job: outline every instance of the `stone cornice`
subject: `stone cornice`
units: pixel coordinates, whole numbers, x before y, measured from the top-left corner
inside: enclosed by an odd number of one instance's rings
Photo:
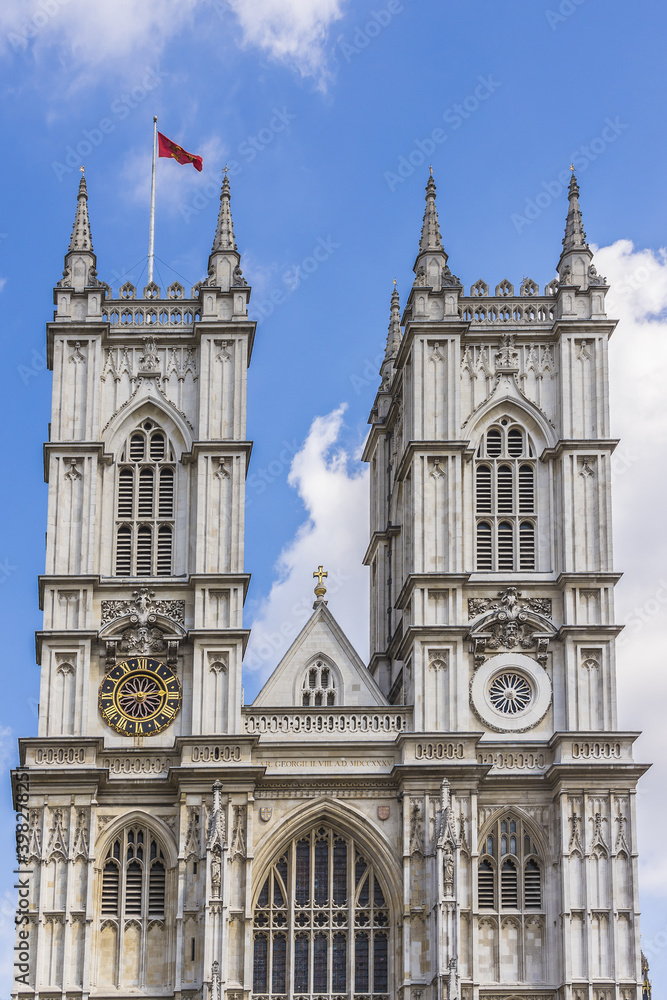
[[[396,470],[396,483],[404,480],[416,454],[424,453],[428,456],[443,456],[458,453],[464,453],[469,447],[469,440],[447,440],[443,441],[431,440],[410,440],[404,450]]]
[[[436,573],[409,574],[395,602],[395,607],[403,610],[417,587],[432,587],[444,590],[465,585],[471,577],[469,573],[452,574]],[[444,626],[431,626],[441,628]]]
[[[540,456],[540,461],[547,462],[559,458],[564,454],[572,452],[606,452],[610,454],[614,451],[619,443],[619,439],[562,439],[557,442],[555,447],[545,449]]]
[[[231,440],[218,439],[209,441],[194,441],[190,451],[181,453],[181,462],[185,465],[195,462],[199,455],[215,455],[238,454],[245,454],[249,463],[253,445],[253,441],[237,441]]]
[[[83,456],[87,454],[97,454],[98,461],[107,465],[111,465],[114,458],[113,454],[105,451],[105,446],[103,442],[83,441],[50,441],[43,444],[44,480],[47,484],[50,455],[64,455],[72,457]]]

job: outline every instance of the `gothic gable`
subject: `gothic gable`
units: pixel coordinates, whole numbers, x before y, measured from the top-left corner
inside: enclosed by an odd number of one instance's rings
[[[286,707],[303,707],[374,706],[388,704],[379,688],[326,605],[322,601],[274,671],[254,701],[253,706],[261,708]]]

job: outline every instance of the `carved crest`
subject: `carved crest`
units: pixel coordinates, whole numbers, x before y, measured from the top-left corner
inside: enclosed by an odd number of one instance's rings
[[[377,816],[381,821],[385,821],[389,818],[390,814],[390,805],[381,805],[377,807]]]
[[[272,807],[266,806],[262,806],[259,810],[259,817],[262,822],[268,822],[271,820],[273,811]]]

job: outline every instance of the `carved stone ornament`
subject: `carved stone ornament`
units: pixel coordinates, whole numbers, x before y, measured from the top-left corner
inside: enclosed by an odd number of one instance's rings
[[[500,348],[495,354],[495,367],[496,373],[504,372],[515,373],[519,371],[519,353],[515,346],[515,335],[509,333],[503,335]]]
[[[74,861],[79,859],[88,860],[88,838],[86,816],[86,811],[83,809],[77,809],[76,825],[73,842],[72,853],[72,857]]]
[[[148,628],[144,626],[128,629],[124,632],[118,647],[121,653],[137,652],[143,654],[165,652],[166,644],[163,633],[159,628]]]
[[[471,598],[468,602],[469,619],[479,619],[471,628],[469,637],[472,641],[475,669],[485,662],[487,651],[495,652],[502,648],[509,650],[518,648],[525,650],[536,647],[536,659],[542,666],[546,666],[549,639],[556,632],[551,620],[552,610],[551,600],[546,598],[524,598],[518,588],[510,587],[498,593],[498,599],[484,598]]]
[[[245,834],[246,812],[245,806],[241,805],[234,805],[233,810],[233,822],[230,855],[232,860],[238,856],[246,858],[246,838]]]
[[[156,623],[158,614],[183,628],[185,612],[185,602],[181,600],[155,600],[154,592],[145,587],[133,592],[133,600],[113,600],[101,602],[101,622],[102,628],[122,617],[129,617],[132,625],[150,626]]]
[[[198,807],[188,807],[188,823],[185,841],[184,854],[186,862],[192,859],[198,860],[200,856],[200,845],[201,841],[199,820],[200,816]]]
[[[211,853],[211,893],[213,898],[220,899],[221,885],[221,854],[220,849],[216,846]]]
[[[225,815],[221,800],[221,793],[222,785],[220,781],[216,780],[213,786],[213,806],[210,814],[208,824],[206,848],[210,850],[217,848],[221,851],[225,848],[226,830]]]
[[[424,851],[423,825],[422,806],[422,801],[418,799],[410,799],[410,854],[419,853],[423,855]]]
[[[259,817],[262,822],[266,823],[271,820],[273,811],[272,807],[266,806],[262,806],[259,810]]]
[[[390,816],[390,805],[381,805],[377,807],[377,813],[378,819],[382,821],[386,821]]]
[[[66,861],[68,851],[67,836],[65,829],[64,811],[61,809],[54,809],[52,815],[53,820],[49,832],[49,839],[47,851],[47,861],[55,857],[59,857]]]

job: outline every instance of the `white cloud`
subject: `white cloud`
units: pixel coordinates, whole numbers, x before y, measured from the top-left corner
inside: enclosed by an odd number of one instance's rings
[[[615,532],[615,567],[625,575],[617,588],[617,621],[627,625],[618,642],[619,726],[644,730],[634,754],[639,761],[654,762],[651,771],[640,782],[638,798],[642,891],[661,896],[667,895],[667,863],[661,833],[667,821],[667,802],[663,793],[667,783],[667,732],[664,725],[664,706],[667,702],[667,672],[664,668],[664,637],[667,624],[667,537],[663,528],[667,478],[664,459],[667,424],[665,380],[667,373],[667,251],[636,250],[630,241],[622,240],[596,251],[596,267],[610,280],[607,313],[621,321],[610,342],[610,367],[612,434],[622,439],[614,459],[613,497]]]
[[[243,34],[243,43],[265,50],[272,58],[287,65],[296,70],[303,76],[316,76],[323,88],[327,77],[327,60],[326,45],[330,26],[342,17],[344,0],[227,0],[228,6],[234,10]]]
[[[321,563],[330,575],[327,580],[329,608],[363,659],[367,654],[367,630],[368,586],[367,571],[361,562],[368,540],[368,472],[353,455],[338,446],[346,403],[327,415],[315,418],[305,442],[292,461],[288,483],[296,489],[308,513],[308,518],[281,552],[276,568],[276,582],[252,621],[252,634],[244,665],[249,698],[254,696],[258,684],[265,681],[312,613],[314,579],[311,574]]]
[[[168,38],[178,35],[191,20],[195,10],[202,0],[144,0],[139,4],[134,0],[98,0],[94,4],[84,0],[34,0],[30,3],[20,0],[5,0],[0,7],[0,34],[6,46],[18,51],[32,50],[38,61],[51,46],[59,47],[63,66],[96,66],[101,62],[111,61],[117,64],[129,57],[148,52],[159,52]]]
[[[343,0],[142,0],[141,4],[132,0],[41,0],[5,0],[0,7],[0,51],[31,52],[38,64],[51,49],[57,51],[63,69],[76,71],[74,86],[88,84],[97,78],[100,64],[124,76],[130,71],[136,74],[141,59],[153,66],[169,40],[180,36],[194,25],[195,16],[201,14],[207,21],[208,30],[226,37],[225,22],[228,15],[236,17],[241,31],[241,45],[257,48],[304,76],[315,76],[322,88],[327,76],[326,46],[330,25],[342,17]]]

